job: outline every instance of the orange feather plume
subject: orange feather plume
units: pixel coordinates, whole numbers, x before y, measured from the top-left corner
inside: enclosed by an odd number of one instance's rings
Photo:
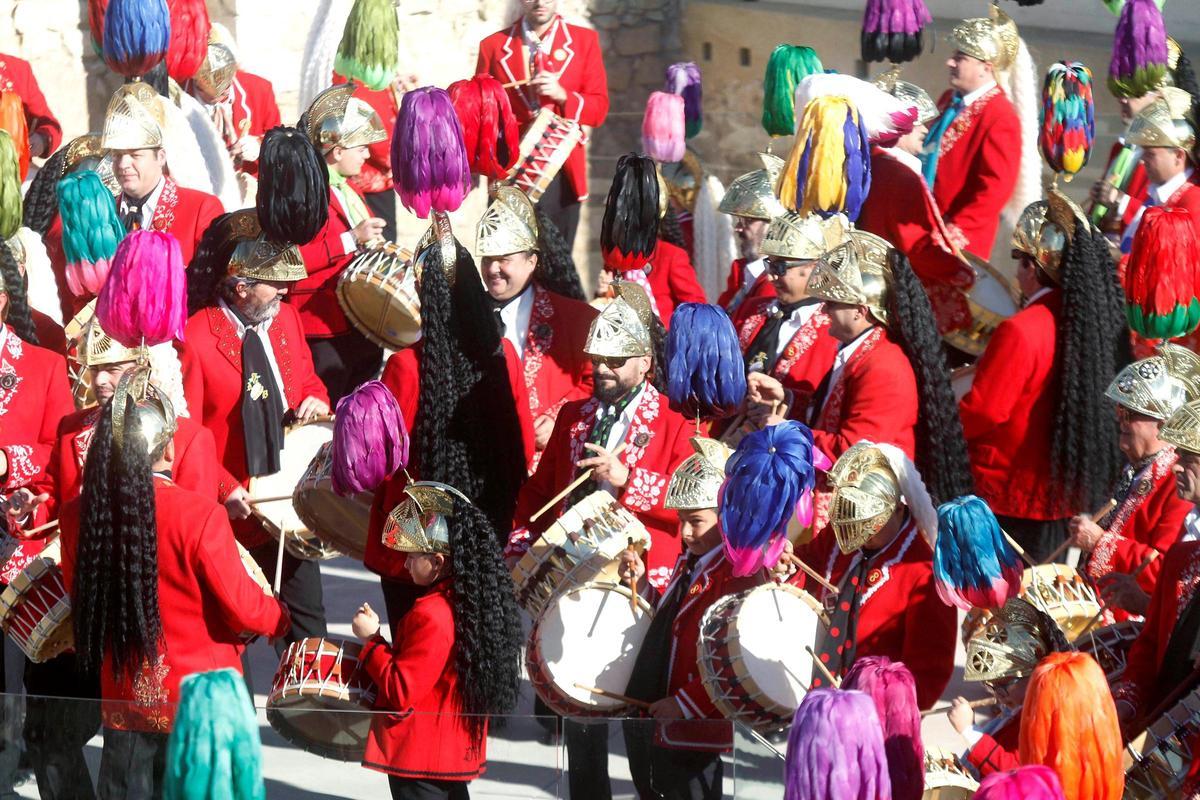
[[[29,135],[24,110],[20,96],[12,92],[0,92],[0,129],[8,132],[11,138],[18,157],[20,169],[20,180],[24,181],[28,173],[31,161],[31,153],[29,141]]]

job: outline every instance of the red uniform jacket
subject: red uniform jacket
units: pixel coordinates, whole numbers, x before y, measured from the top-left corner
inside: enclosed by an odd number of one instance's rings
[[[63,327],[56,322],[50,317],[34,308],[30,308],[30,313],[38,339],[38,346],[47,349],[64,356],[66,355],[68,347],[66,336]]]
[[[914,457],[915,435],[919,405],[915,375],[904,351],[893,342],[882,327],[875,327],[851,355],[836,382],[830,385],[824,402],[812,426],[815,444],[834,461],[851,446],[861,440],[892,444],[903,450],[910,459]],[[794,408],[788,413],[803,420],[804,409]]]
[[[1136,479],[1128,494],[1111,514],[1107,530],[1086,560],[1084,571],[1094,582],[1112,572],[1130,574],[1139,568],[1145,558],[1155,558],[1138,576],[1137,581],[1143,590],[1151,595],[1162,567],[1161,556],[1178,540],[1187,515],[1194,506],[1178,497],[1172,467],[1177,459],[1173,448],[1167,446],[1147,467],[1144,475]],[[1113,609],[1117,622],[1127,619],[1130,615],[1119,609]]]
[[[211,306],[202,309],[190,317],[185,328],[186,344],[180,347],[184,388],[189,410],[193,417],[212,432],[218,454],[227,474],[244,486],[248,483],[241,413],[242,381],[241,343],[234,325],[222,309]],[[314,396],[328,403],[328,393],[315,373],[310,352],[305,342],[297,313],[288,304],[281,304],[279,312],[271,324],[268,337],[281,374],[287,409],[295,409],[307,396]],[[251,519],[236,522],[236,531],[242,544],[249,548],[267,542],[269,536]],[[233,487],[221,485],[217,491],[226,497]]]
[[[984,259],[990,258],[1001,212],[1015,189],[1019,172],[1022,134],[1019,116],[1009,99],[998,87],[993,87],[959,114],[943,135],[932,194],[948,226],[958,229],[966,240],[965,249]],[[939,108],[946,109],[954,94],[947,91],[939,101]]]
[[[544,70],[555,74],[567,97],[562,104],[529,96],[527,82],[531,76],[529,53],[524,42],[521,19],[505,29],[489,35],[480,44],[476,73],[490,74],[506,86],[511,106],[523,132],[541,107],[551,108],[556,114],[590,128],[602,126],[608,113],[609,103],[606,73],[597,34],[594,30],[567,23],[559,15],[544,38]],[[586,139],[569,156],[563,168],[564,178],[580,202],[588,198]]]
[[[374,91],[361,84],[357,84],[353,96],[361,99],[370,105],[379,116],[387,135],[385,140],[369,145],[369,156],[359,175],[351,177],[348,181],[361,193],[392,192],[392,178],[390,158],[392,135],[399,109],[398,95],[390,86],[382,90]],[[347,83],[346,78],[334,72],[332,81],[333,85]]]
[[[379,712],[373,716],[362,765],[398,777],[423,780],[470,781],[483,773],[486,765],[486,726],[481,740],[472,737],[464,722],[455,657],[455,636],[453,594],[448,579],[428,589],[402,618],[392,647],[378,634],[364,645],[360,660],[379,690],[374,708]]]
[[[328,222],[312,241],[299,247],[309,276],[293,285],[287,299],[299,313],[305,335],[314,338],[328,338],[351,331],[351,325],[336,297],[336,286],[342,272],[356,253],[356,248],[347,252],[342,238],[352,227],[346,211],[331,189]],[[347,186],[346,191],[358,191]]]
[[[281,117],[272,85],[266,78],[238,69],[229,90],[232,107],[232,119],[235,131],[241,132],[244,125],[245,129],[244,134],[261,140],[267,131],[281,124]],[[257,158],[254,162],[242,161],[242,170],[252,174],[258,174]]]
[[[795,395],[793,403],[798,418],[802,419],[818,386],[832,367],[839,345],[838,341],[828,334],[829,316],[819,309],[792,337],[770,371],[770,375],[778,380]],[[744,314],[739,315],[738,330],[739,344],[744,356],[777,304],[773,296],[743,302]]]
[[[957,610],[941,601],[935,590],[932,568],[932,550],[911,519],[893,541],[877,553],[863,585],[858,587],[859,599],[856,656],[885,656],[904,663],[914,676],[919,705],[923,710],[932,707],[947,686],[953,671],[957,629]],[[842,554],[829,530],[798,550],[797,555],[832,583],[839,586],[848,572],[862,557],[861,552]],[[827,609],[837,598],[801,572],[790,580],[824,601]],[[842,676],[849,668],[850,664],[843,664]]]
[[[166,182],[155,208],[151,224],[152,229],[171,234],[180,244],[184,264],[189,264],[204,232],[212,221],[225,212],[217,197],[203,192],[182,187],[169,177],[165,177]],[[120,209],[120,196],[114,198]]]
[[[728,308],[743,285],[747,260],[739,257],[732,262],[728,276],[726,286],[716,301],[716,304],[726,309],[730,316],[734,317],[739,314],[741,309],[748,307],[754,301],[760,298],[773,298],[776,294],[774,284],[770,281],[768,272],[764,270],[755,280],[747,293],[737,306],[732,309]]]
[[[387,516],[404,498],[403,492],[408,482],[405,472],[401,470],[385,481],[375,492],[370,518],[363,565],[383,577],[407,579],[405,567],[406,554],[386,548],[382,542],[382,532]],[[381,379],[397,399],[407,429],[413,432],[419,406],[419,387],[422,346],[420,342],[410,347],[395,353],[386,362]],[[526,463],[533,457],[532,423],[521,377],[521,364],[510,344],[504,341],[503,348],[513,400],[523,435]],[[421,479],[413,467],[408,473],[415,480]]]
[[[949,244],[950,236],[932,194],[919,174],[885,149],[876,147],[871,151],[872,190],[868,195],[856,224],[858,228],[882,237],[907,256],[915,273],[928,292],[940,333],[969,327],[972,320],[964,292],[974,284],[974,271],[952,252]]]
[[[291,628],[287,610],[251,578],[241,560],[224,508],[163,478],[154,477],[157,538],[158,591],[163,639],[157,664],[145,664],[135,677],[115,677],[107,653],[101,671],[102,714],[105,726],[112,729],[166,732],[172,729],[180,682],[187,674],[230,667],[240,673],[244,633],[280,637]],[[80,530],[81,501],[78,497],[64,505],[61,518],[62,570],[67,589],[71,592],[76,571],[76,551]]]
[[[1141,632],[1131,645],[1125,669],[1118,684],[1113,689],[1114,699],[1129,701],[1140,714],[1148,714],[1175,686],[1159,686],[1157,680],[1168,643],[1179,618],[1192,598],[1200,582],[1200,541],[1181,541],[1168,550],[1146,614],[1145,622]]]
[[[1018,754],[1021,715],[1019,710],[991,735],[985,733],[967,753],[967,761],[980,772],[980,777],[986,777],[994,772],[1009,771],[1021,766]]]
[[[28,62],[10,54],[0,53],[0,92],[9,92],[17,94],[21,99],[24,110],[29,136],[39,133],[48,138],[48,146],[47,155],[58,149],[62,139],[62,130],[58,121],[49,108]]]
[[[998,326],[979,362],[972,388],[960,403],[960,412],[977,491],[997,514],[1027,519],[1046,520],[1065,518],[1078,510],[1057,507],[1050,495],[1050,460],[1054,422],[1061,382],[1055,368],[1057,317],[1061,309],[1061,292],[1055,288]]]
[[[733,575],[731,565],[722,551],[703,567],[695,570],[672,625],[671,659],[669,665],[668,694],[676,699],[688,722],[656,725],[656,739],[659,744],[679,749],[728,750],[732,745],[732,727],[712,702],[704,685],[697,663],[698,640],[703,616],[712,605],[723,597],[752,589],[764,581],[763,572],[740,578]],[[659,598],[671,590],[684,563],[682,554],[676,564],[670,581]],[[720,720],[719,724],[702,724],[694,720]]]
[[[23,487],[34,489],[44,477],[56,439],[56,434],[60,420],[74,411],[74,404],[67,380],[67,369],[63,356],[20,339],[8,325],[0,326],[0,448],[7,460],[7,473],[0,488],[6,494]]]
[[[696,434],[695,424],[668,408],[666,398],[647,382],[624,440],[627,446],[619,458],[630,471],[629,481],[617,499],[637,515],[652,536],[652,546],[646,557],[648,582],[660,589],[666,584],[681,549],[676,512],[662,507],[671,474],[681,461],[692,453],[690,437]],[[548,512],[531,524],[529,517],[577,477],[576,463],[591,453],[584,446],[595,423],[600,401],[592,399],[567,403],[563,408],[537,470],[521,490],[515,514],[515,528],[507,555],[518,554],[528,547],[529,539],[540,535],[558,516]],[[559,508],[560,513],[568,507],[565,498]]]
[[[707,303],[706,296],[696,277],[695,270],[686,253],[682,248],[660,239],[647,267],[647,278],[659,316],[664,325],[669,327],[671,315],[677,305],[688,302]]]

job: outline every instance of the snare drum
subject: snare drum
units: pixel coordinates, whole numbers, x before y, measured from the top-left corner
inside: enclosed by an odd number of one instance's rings
[[[282,469],[270,475],[251,477],[247,490],[252,500],[259,498],[286,498],[256,504],[252,503],[253,514],[274,538],[284,537],[286,549],[294,556],[304,560],[330,559],[339,556],[339,552],[326,545],[309,530],[298,514],[294,500],[294,496],[312,462],[323,446],[332,441],[333,424],[330,420],[292,426],[285,431],[284,446],[280,456]]]
[[[392,245],[386,245],[355,256],[343,271],[336,286],[336,296],[346,316],[365,337],[377,345],[394,350],[401,350],[417,342],[422,334],[417,272],[411,265],[411,253]]]
[[[1128,746],[1125,751],[1132,757],[1132,765],[1126,770],[1124,797],[1130,800],[1158,800],[1182,797],[1182,790],[1190,768],[1200,735],[1200,688],[1193,691],[1151,724],[1145,733]]]
[[[631,538],[635,550],[648,550],[651,542],[650,534],[642,523],[610,494],[603,491],[595,491],[569,509],[534,542],[512,571],[518,601],[536,620],[557,591],[595,581],[619,582],[616,572],[618,555],[628,547]]]
[[[1102,668],[1111,687],[1121,676],[1125,668],[1129,650],[1133,642],[1141,632],[1144,622],[1140,620],[1128,620],[1093,630],[1078,638],[1076,644],[1079,650],[1093,656]]]
[[[283,738],[303,749],[325,757],[357,762],[362,758],[371,722],[371,715],[363,712],[370,711],[376,697],[376,687],[360,664],[361,646],[355,643],[324,638],[307,638],[294,643],[283,653],[267,702],[267,720]]]
[[[70,601],[58,563],[60,558],[60,544],[56,537],[11,581],[0,597],[0,626],[13,640],[33,663],[42,663],[74,647]]]
[[[538,112],[521,140],[519,147],[519,158],[510,172],[503,182],[522,190],[535,205],[583,138],[583,129],[575,122],[555,114],[550,109],[542,107]]]
[[[702,618],[697,653],[698,667],[706,690],[715,705],[726,718],[744,723],[760,732],[772,732],[786,728],[805,694],[814,665],[805,647],[815,647],[818,635],[823,629],[821,605],[813,596],[793,585],[769,583],[741,593],[723,597],[711,606]]]
[[[631,590],[624,585],[588,583],[562,591],[547,607],[531,631],[526,652],[526,669],[536,693],[551,709],[564,716],[620,716],[629,710],[625,703],[580,687],[597,688],[619,694],[625,693],[643,640],[653,616],[649,606],[639,595],[636,610],[631,606]]]
[[[1092,585],[1075,569],[1062,564],[1045,564],[1025,569],[1022,579],[1022,588],[1018,596],[1030,602],[1057,622],[1068,640],[1073,642],[1091,622],[1100,611],[1099,600]],[[976,608],[969,611],[962,625],[962,636],[964,643],[977,633],[991,616],[990,610]]]
[[[960,761],[957,755],[949,751],[935,748],[926,750],[924,755],[925,773],[925,789],[921,800],[970,800],[979,786],[970,769]]]
[[[967,302],[972,319],[972,325],[967,329],[946,332],[943,337],[948,344],[972,356],[978,356],[982,354],[991,336],[999,324],[1019,310],[1019,292],[1014,288],[1009,280],[984,260],[963,250],[963,255],[975,273],[975,284],[967,294]]]
[[[331,455],[331,443],[325,443],[309,465],[295,492],[293,503],[300,520],[317,538],[331,548],[359,560],[364,558],[370,512],[373,496],[371,492],[363,492],[351,497],[341,497],[333,491],[331,483],[332,460]]]

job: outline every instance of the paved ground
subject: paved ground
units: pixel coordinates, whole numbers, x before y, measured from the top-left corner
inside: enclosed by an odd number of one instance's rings
[[[542,726],[530,716],[511,718],[501,730],[494,730],[488,746],[488,775],[472,784],[471,793],[474,798],[544,798],[567,797],[564,749],[548,742]],[[358,765],[326,759],[300,751],[286,742],[268,725],[261,709],[259,715],[264,749],[264,771],[270,800],[322,800],[326,798],[387,798],[387,779]],[[384,607],[376,578],[354,561],[340,559],[322,564],[326,605],[331,637],[351,638],[349,621],[360,602],[367,601],[379,610]],[[762,742],[739,735],[737,747],[726,763],[726,796],[751,800],[777,800],[782,790],[782,757]],[[277,663],[274,652],[263,642],[251,647],[251,673],[257,706],[263,707]],[[633,794],[619,726],[610,725],[610,776],[615,797],[632,798]],[[923,730],[927,746],[962,747],[942,714],[925,719]],[[960,644],[954,681],[946,696],[960,693],[962,652]],[[520,713],[532,714],[532,691],[525,682]],[[94,769],[98,765],[100,742],[97,737],[88,747],[88,757]],[[36,786],[31,782],[19,788],[20,797],[38,798]],[[978,686],[972,688],[968,696],[980,696]]]

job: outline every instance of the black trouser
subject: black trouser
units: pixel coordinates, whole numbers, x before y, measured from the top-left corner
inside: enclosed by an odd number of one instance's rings
[[[714,752],[672,749],[659,746],[654,743],[654,724],[647,720],[627,720],[623,726],[631,775],[639,799],[648,800],[720,800],[722,793],[723,764],[718,753]]]
[[[389,787],[393,800],[469,800],[468,782],[462,781],[419,780],[388,775]]]
[[[997,515],[997,519],[1002,529],[1006,532],[1019,544],[1034,563],[1041,563],[1068,538],[1067,519],[1049,520],[1036,520]],[[1065,563],[1066,551],[1056,560],[1061,563]]]
[[[397,235],[396,195],[394,191],[390,189],[381,192],[363,193],[363,197],[372,215],[386,221],[383,235],[388,241],[395,242]]]
[[[327,637],[327,631],[319,562],[297,558],[285,550],[282,565],[282,581],[280,587],[280,598],[288,608],[291,618],[291,629],[286,637],[275,645],[276,652],[281,655],[288,645],[297,640],[312,637]],[[273,584],[276,566],[278,542],[272,542],[252,548],[250,554]]]
[[[85,678],[79,670],[76,654],[68,653],[41,663],[27,662],[25,670],[25,685],[28,696],[24,732],[26,742],[36,777],[40,796],[43,800],[95,798],[91,778],[83,753],[84,746],[100,728],[101,721],[99,705],[100,689],[97,677]]]
[[[572,800],[611,800],[612,794],[608,769],[608,746],[609,724],[603,721],[592,724],[584,724],[578,721],[563,718],[563,732],[566,743],[568,764],[568,783]]]
[[[382,349],[369,341],[355,329],[348,332],[327,338],[308,337],[307,341],[313,358],[315,372],[325,385],[329,393],[332,407],[336,406],[337,401],[363,383],[376,377],[382,364]]]
[[[159,800],[161,796],[168,738],[167,734],[136,731],[122,731],[105,728],[98,784],[98,794],[101,800]]]
[[[566,178],[564,170],[560,170],[541,197],[537,205],[559,230],[566,242],[569,253],[573,247],[580,216],[581,204]]]

